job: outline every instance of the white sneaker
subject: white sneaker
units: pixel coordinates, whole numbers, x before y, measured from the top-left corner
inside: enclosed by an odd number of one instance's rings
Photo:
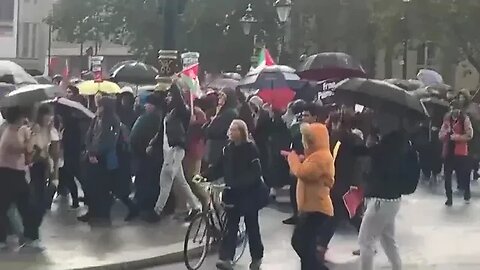
[[[30,241],[26,241],[21,247],[20,245],[20,249],[31,249],[36,251],[40,251],[40,252],[45,250],[46,249],[43,245],[41,241],[37,239],[38,240]]]

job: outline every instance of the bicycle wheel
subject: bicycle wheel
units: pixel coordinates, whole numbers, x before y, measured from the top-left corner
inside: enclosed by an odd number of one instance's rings
[[[240,222],[239,226],[239,230],[237,233],[237,239],[235,255],[232,262],[236,263],[238,262],[245,252],[248,241],[248,237],[244,220],[242,219]]]
[[[234,263],[237,263],[243,255],[246,249],[246,248],[248,241],[248,236],[246,230],[246,226],[243,218],[242,218],[239,224],[239,230],[237,233],[237,240],[235,254],[233,260]],[[227,220],[226,212],[223,212],[221,217],[222,223],[222,228],[225,232],[226,228],[226,224]]]
[[[187,230],[184,242],[184,261],[187,269],[191,270],[195,270],[199,269],[202,265],[208,253],[210,246],[210,241],[209,222],[208,217],[205,213],[201,213],[196,216],[191,222]]]

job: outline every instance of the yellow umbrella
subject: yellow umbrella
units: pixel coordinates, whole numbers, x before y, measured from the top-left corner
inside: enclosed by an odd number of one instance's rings
[[[108,81],[96,82],[92,80],[88,80],[90,81],[84,81],[77,84],[77,86],[81,95],[94,95],[98,92],[102,92],[108,94],[116,94],[121,92],[120,89],[121,89],[116,83]]]

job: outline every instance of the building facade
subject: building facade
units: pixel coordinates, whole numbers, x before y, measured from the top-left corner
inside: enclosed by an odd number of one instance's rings
[[[426,68],[435,70],[443,75],[446,84],[450,85],[456,89],[466,88],[472,90],[478,89],[480,80],[480,73],[467,61],[463,61],[459,63],[449,65],[442,62],[442,55],[440,50],[432,43],[412,42],[414,46],[410,46],[407,55],[407,79],[414,79],[420,69]],[[384,79],[389,77],[394,78],[403,78],[403,63],[402,44],[398,44],[395,48],[391,63],[391,77],[387,72],[388,68],[387,65],[389,61],[385,61],[386,52],[385,48],[377,52],[375,70],[375,77],[379,79]]]
[[[39,73],[43,74],[45,72],[47,52],[49,43],[49,27],[44,21],[51,10],[52,6],[52,0],[0,0],[0,59],[6,59],[16,62],[32,73]]]

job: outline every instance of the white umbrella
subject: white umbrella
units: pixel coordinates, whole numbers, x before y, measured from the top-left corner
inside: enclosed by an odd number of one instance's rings
[[[5,60],[0,60],[0,82],[4,82],[14,84],[38,84],[34,77],[29,74],[19,65],[11,61]]]
[[[60,87],[56,85],[51,85],[31,84],[19,88],[9,93],[0,100],[0,107],[5,108],[5,107],[24,106],[31,106],[38,102],[40,102],[58,97],[63,95],[64,91]]]
[[[76,110],[82,113],[88,117],[92,119],[95,117],[95,114],[87,108],[80,103],[66,98],[60,97],[61,98],[57,98],[49,100],[44,101],[44,103],[55,103],[60,104],[65,106]]]
[[[440,85],[445,83],[444,82],[443,77],[437,72],[433,70],[425,69],[420,69],[417,75],[417,79],[419,80],[426,86]]]

